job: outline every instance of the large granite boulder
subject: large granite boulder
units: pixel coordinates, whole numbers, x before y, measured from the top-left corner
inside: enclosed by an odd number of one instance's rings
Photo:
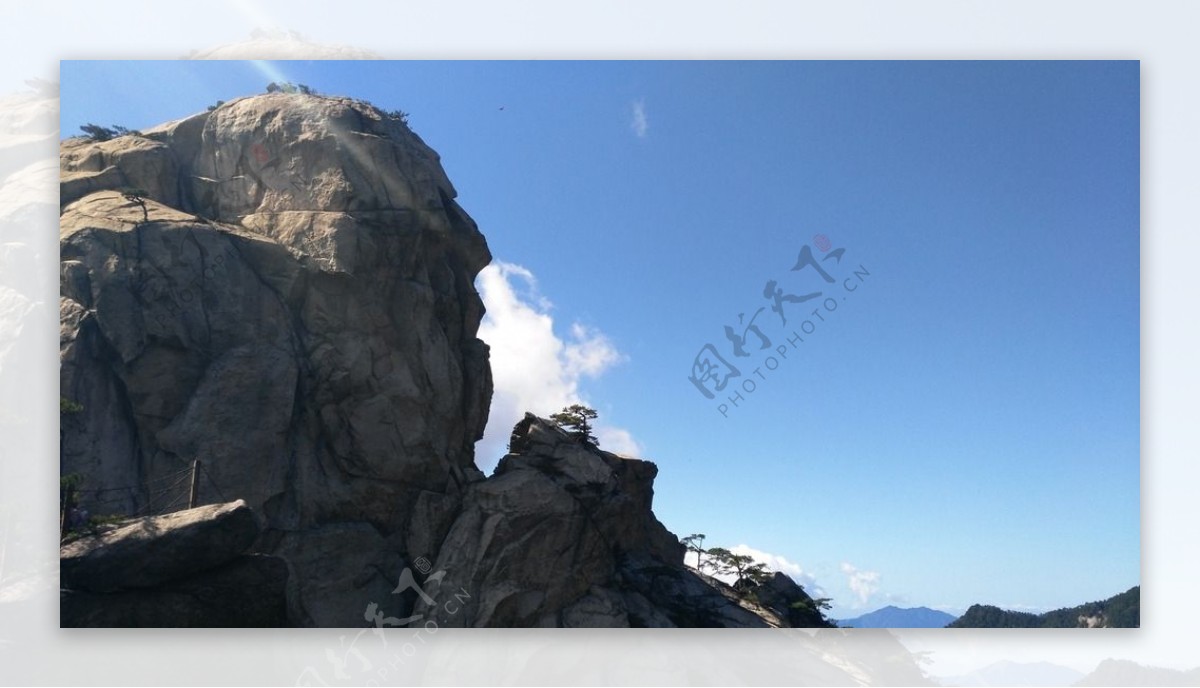
[[[296,579],[312,586],[293,609],[299,624],[347,624],[394,584],[411,535],[424,554],[433,555],[426,522],[445,529],[467,485],[482,478],[473,461],[474,442],[482,435],[492,392],[487,346],[475,336],[484,309],[472,281],[491,258],[483,237],[458,204],[437,156],[399,117],[352,99],[277,93],[234,100],[212,111],[104,142],[68,138],[61,146],[61,279],[60,334],[61,394],[83,410],[63,417],[61,471],[85,476],[82,506],[94,514],[133,514],[152,506],[164,481],[199,458],[205,469],[200,502],[242,499],[266,519],[258,550],[289,555]],[[375,551],[367,558],[354,549],[366,546]],[[395,601],[377,600],[395,614]]]
[[[96,592],[109,592],[122,589],[153,587],[168,581],[198,573],[228,562],[248,549],[258,536],[259,528],[253,513],[243,500],[232,503],[209,505],[162,515],[134,519],[110,530],[69,541],[60,548],[60,577],[63,588]]]
[[[60,625],[64,627],[277,627],[291,625],[288,600],[289,564],[281,557],[247,553],[261,532],[256,516],[242,499],[230,503],[208,505],[162,515],[132,519],[92,534],[70,539],[60,547]]]
[[[684,566],[684,547],[657,519],[652,512],[653,482],[658,470],[654,463],[607,452],[580,441],[544,419],[528,414],[514,428],[509,453],[501,460],[493,476],[468,488],[460,511],[440,546],[439,554],[415,607],[419,625],[431,620],[448,627],[543,626],[586,627],[787,627],[793,619],[755,601],[754,597]],[[792,599],[780,592],[772,600]]]

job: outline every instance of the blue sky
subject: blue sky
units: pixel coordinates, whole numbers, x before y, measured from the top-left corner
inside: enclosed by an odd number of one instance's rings
[[[888,604],[962,609],[974,602],[1044,610],[1104,598],[1139,583],[1139,65],[1135,62],[173,62],[63,62],[61,71],[63,135],[88,122],[144,127],[202,110],[216,101],[261,92],[268,80],[283,78],[409,112],[412,128],[439,153],[462,203],[486,236],[497,262],[477,281],[492,310],[484,333],[497,354],[498,404],[478,462],[487,469],[518,411],[578,396],[600,410],[608,446],[635,452],[658,463],[655,513],[676,534],[704,532],[710,545],[746,545],[834,600],[834,616],[850,616]],[[688,380],[694,358],[707,342],[743,373],[711,401]],[[761,308],[756,322],[773,345],[763,352],[751,334],[745,359],[734,355],[723,329]],[[824,293],[812,301],[785,304],[786,327],[762,294],[768,279],[790,294]],[[819,260],[844,247],[842,258],[820,261],[836,282],[792,268],[805,244]],[[814,327],[771,371],[765,358],[808,319]],[[736,408],[717,409],[747,379],[756,383]]]

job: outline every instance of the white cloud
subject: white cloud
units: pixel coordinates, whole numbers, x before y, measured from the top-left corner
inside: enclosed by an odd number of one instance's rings
[[[866,605],[870,599],[879,589],[880,574],[878,572],[861,570],[847,562],[842,562],[840,569],[847,577],[848,587],[858,596],[860,605]]]
[[[800,577],[805,576],[802,568],[797,564],[792,562],[781,556],[761,551],[744,544],[738,544],[729,550],[734,554],[750,556],[757,562],[764,564],[771,570],[785,573],[798,582]]]
[[[621,428],[609,426],[596,426],[595,432],[599,445],[605,450],[613,453],[639,457],[644,456],[644,449],[640,443],[636,441],[628,431]]]
[[[636,136],[643,139],[647,136],[649,125],[644,103],[643,99],[632,102],[632,117],[631,126]]]
[[[477,336],[489,344],[494,390],[488,424],[483,438],[476,446],[477,465],[486,472],[490,470],[504,453],[514,424],[528,411],[544,417],[572,403],[588,403],[579,390],[579,382],[585,378],[596,378],[624,359],[611,340],[600,331],[577,323],[571,325],[565,338],[556,335],[551,303],[539,293],[535,276],[523,266],[497,261],[483,269],[476,279],[486,312]],[[600,424],[594,429],[601,447],[617,453],[640,454],[643,449],[625,429]]]
[[[608,337],[594,329],[575,323],[570,328],[571,338],[574,343],[565,347],[563,351],[566,368],[579,371],[580,375],[595,377],[622,359]]]

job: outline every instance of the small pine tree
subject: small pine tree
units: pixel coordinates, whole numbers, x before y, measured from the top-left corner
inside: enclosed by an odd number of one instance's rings
[[[114,129],[91,123],[80,126],[86,138],[98,142],[109,141],[117,135]]]
[[[552,421],[580,443],[597,447],[597,439],[592,433],[592,428],[590,421],[597,418],[597,412],[592,408],[579,404],[573,404],[550,416]]]
[[[409,114],[401,109],[394,109],[396,110],[385,111],[385,114],[390,117],[399,121],[406,126],[409,126]]]
[[[734,587],[742,587],[761,584],[770,578],[770,572],[764,564],[755,562],[752,556],[734,554],[729,550],[720,546],[707,550],[708,558],[706,565],[714,575],[733,575],[735,578]]]
[[[118,125],[114,125],[111,127],[106,127],[92,123],[88,123],[79,127],[83,132],[85,137],[92,141],[99,142],[107,141],[117,137],[129,135],[141,135],[139,131]]]
[[[687,551],[695,552],[697,557],[696,570],[702,570],[702,561],[701,557],[704,550],[702,546],[704,540],[706,536],[703,534],[692,534],[681,539],[680,542],[684,545]]]
[[[148,222],[148,211],[145,199],[147,192],[139,188],[123,188],[121,191],[123,197],[141,208],[143,215],[143,222]]]

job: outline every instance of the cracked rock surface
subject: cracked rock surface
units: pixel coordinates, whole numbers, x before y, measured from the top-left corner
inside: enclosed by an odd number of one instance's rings
[[[286,581],[286,624],[331,627],[438,623],[444,626],[825,626],[810,596],[782,574],[753,590],[737,589],[685,567],[683,547],[651,511],[656,464],[599,450],[531,414],[515,427],[509,453],[487,480],[474,464],[474,445],[484,431],[492,390],[487,346],[475,336],[484,310],[472,280],[491,258],[483,236],[458,204],[437,156],[399,118],[352,99],[277,93],[236,100],[205,113],[106,141],[68,139],[61,144],[60,339],[62,414],[61,471],[81,476],[80,505],[91,514],[133,516],[172,510],[187,501],[189,468],[198,460],[198,505],[239,500],[262,521],[245,557],[183,580],[173,563],[212,560],[177,548],[167,561],[137,567],[167,581],[150,592],[126,587],[127,559],[90,552],[90,569],[67,556],[64,607],[78,624],[142,625],[166,622],[152,610],[165,604],[172,625],[235,625],[248,602],[234,588],[248,580]],[[282,623],[278,604],[256,612],[260,624]],[[116,596],[122,601],[116,616],[99,608]],[[134,552],[168,551],[140,545]]]
[[[435,521],[455,508],[467,483],[482,478],[473,461],[474,442],[483,434],[492,389],[487,346],[475,337],[483,311],[473,278],[491,259],[485,240],[458,203],[437,155],[398,119],[358,100],[294,94],[271,94],[238,99],[211,111],[105,142],[69,138],[61,144],[60,306],[61,395],[83,409],[63,415],[61,471],[85,476],[80,503],[92,514],[134,515],[169,504],[181,487],[170,480],[197,458],[204,467],[199,503],[242,499],[267,521],[256,550],[284,556],[295,570],[294,613],[299,624],[362,626],[363,609],[372,601],[389,613],[402,611],[394,588],[414,513]]]

